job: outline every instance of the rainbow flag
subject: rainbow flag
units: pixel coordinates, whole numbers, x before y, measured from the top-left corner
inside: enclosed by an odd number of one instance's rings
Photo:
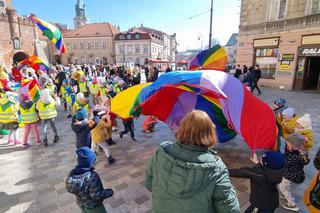
[[[48,71],[50,70],[50,68],[40,57],[33,55],[28,58],[20,62],[19,65],[27,65],[31,67],[32,68],[37,71],[37,70]]]

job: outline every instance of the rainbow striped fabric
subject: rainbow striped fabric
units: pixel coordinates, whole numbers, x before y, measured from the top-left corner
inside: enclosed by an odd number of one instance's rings
[[[28,58],[20,62],[19,65],[27,65],[34,69],[35,70],[49,71],[50,68],[40,57],[33,55]]]

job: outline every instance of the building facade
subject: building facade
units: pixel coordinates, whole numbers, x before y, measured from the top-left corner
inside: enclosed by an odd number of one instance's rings
[[[287,89],[320,90],[320,79],[319,81],[320,70],[320,0],[270,0],[266,1],[252,0],[242,0],[238,41],[237,48],[237,63],[244,65],[260,65],[262,72],[261,84],[277,87],[283,86]]]
[[[69,31],[64,34],[64,42],[67,48],[67,52],[62,59],[63,64],[101,64],[99,63],[108,64],[115,64],[114,41],[113,43],[114,38],[119,32],[119,30],[109,23],[94,23],[92,24],[87,24],[77,29]]]
[[[10,70],[11,65],[16,62],[19,62],[32,55],[35,54],[39,56],[43,59],[48,62],[49,61],[48,56],[51,55],[54,57],[54,52],[51,44],[42,34],[36,25],[27,17],[18,15],[15,10],[12,6],[12,0],[0,0],[0,30],[1,34],[0,39],[0,63],[8,69],[6,70]]]
[[[138,28],[132,28],[125,32],[119,33],[115,38],[115,42],[116,64],[137,64],[144,65],[146,59],[155,59],[162,60],[170,62],[174,62],[176,59],[176,50],[177,46],[175,34],[171,35],[168,35],[160,31],[145,27],[142,25]]]
[[[227,55],[227,65],[229,69],[234,65],[236,64],[236,60],[237,46],[237,39],[238,35],[237,33],[233,33],[229,39],[227,43],[224,47],[226,51]]]

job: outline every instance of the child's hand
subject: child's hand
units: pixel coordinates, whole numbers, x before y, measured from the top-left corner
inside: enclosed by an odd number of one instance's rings
[[[250,156],[250,159],[253,163],[258,164],[259,162],[258,157],[256,153],[255,152],[252,156],[251,158]]]

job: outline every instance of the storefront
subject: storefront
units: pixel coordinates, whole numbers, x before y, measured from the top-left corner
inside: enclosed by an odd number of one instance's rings
[[[320,35],[309,35],[304,37],[303,35],[301,45],[298,49],[298,58],[297,65],[294,82],[294,89],[311,90],[320,90]]]
[[[274,79],[276,74],[277,64],[279,53],[279,37],[272,37],[274,38],[255,39],[253,43],[254,51],[254,63],[255,65],[259,65],[262,72],[262,78],[269,79]]]

